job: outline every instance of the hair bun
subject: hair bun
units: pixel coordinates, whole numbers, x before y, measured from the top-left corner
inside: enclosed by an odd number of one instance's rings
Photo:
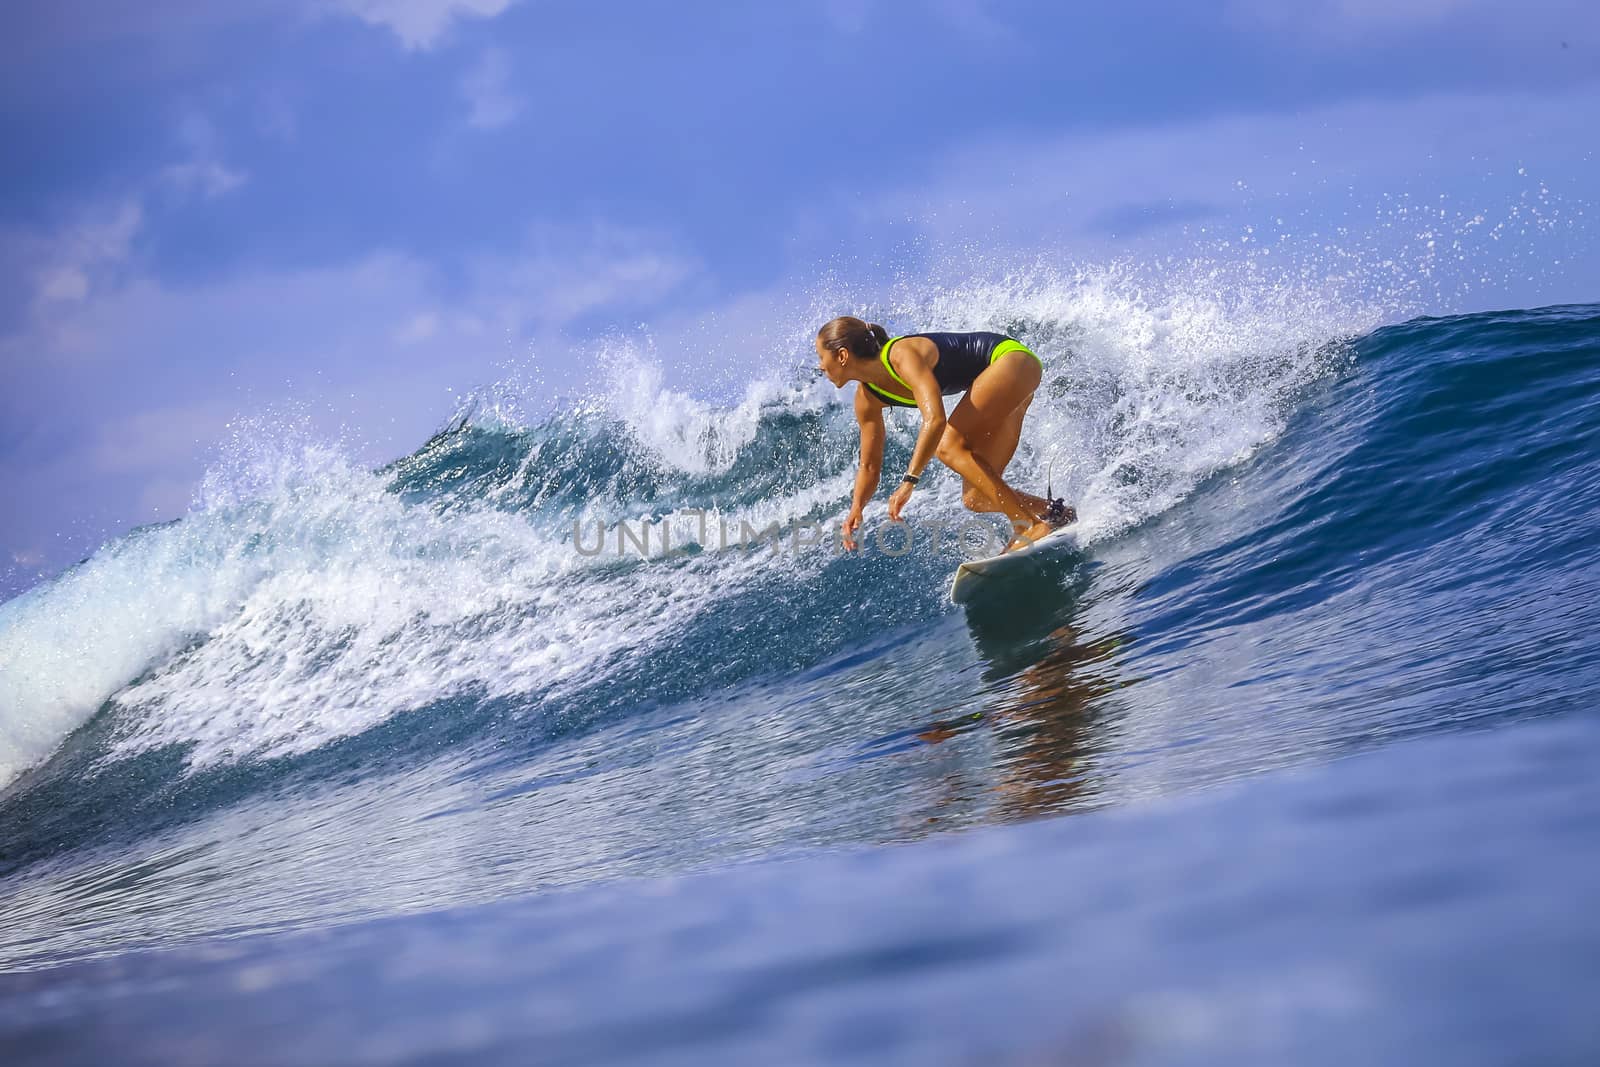
[[[883,346],[889,342],[889,335],[883,326],[851,316],[839,316],[825,324],[818,332],[817,339],[819,346],[828,351],[847,350],[853,358],[876,359]]]

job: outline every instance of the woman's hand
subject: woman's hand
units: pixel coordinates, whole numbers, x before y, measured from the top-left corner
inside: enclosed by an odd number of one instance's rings
[[[858,545],[854,538],[854,533],[860,526],[863,519],[862,512],[858,509],[852,509],[847,516],[842,525],[841,529],[843,544],[848,550],[854,551],[858,549]]]
[[[897,522],[901,521],[901,512],[912,495],[913,489],[913,483],[902,481],[891,494],[888,500],[888,512],[890,520]]]

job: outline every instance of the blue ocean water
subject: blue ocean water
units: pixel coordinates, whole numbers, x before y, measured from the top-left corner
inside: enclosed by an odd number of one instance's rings
[[[1600,581],[1589,524],[1600,509],[1600,305],[1406,320],[1282,293],[1274,300],[1132,293],[1081,281],[1009,291],[977,289],[882,313],[885,324],[1006,329],[1043,353],[1050,367],[1012,473],[1027,485],[1049,476],[1081,513],[1084,540],[965,611],[945,599],[959,541],[845,555],[826,543],[730,544],[718,531],[837,523],[853,471],[853,419],[832,390],[796,371],[717,404],[668,389],[651,365],[622,365],[614,387],[529,420],[486,402],[390,467],[370,472],[312,438],[246,425],[183,520],[133,532],[0,609],[0,1043],[12,1062],[1360,1062],[1591,1062],[1599,1052],[1600,921],[1595,921]],[[583,550],[622,519],[688,552]],[[913,498],[919,517],[961,521],[958,484],[937,474]],[[914,421],[891,426],[889,470],[910,450]]]

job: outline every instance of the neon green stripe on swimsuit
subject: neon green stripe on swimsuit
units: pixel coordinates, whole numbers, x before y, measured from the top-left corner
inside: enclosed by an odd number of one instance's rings
[[[889,360],[889,351],[891,346],[905,335],[889,338],[880,351],[880,359],[884,367],[892,377],[909,391],[913,388],[895,371]],[[912,397],[901,396],[876,386],[869,386],[876,392],[907,404],[915,405],[916,401]]]
[[[991,365],[1001,357],[1013,351],[1022,351],[1036,359],[1043,368],[1042,359],[1030,349],[1020,342],[1013,339],[1007,339],[996,345],[990,356]]]

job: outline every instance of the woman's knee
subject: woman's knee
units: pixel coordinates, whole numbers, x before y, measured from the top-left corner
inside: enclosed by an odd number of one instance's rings
[[[984,512],[992,509],[992,505],[987,496],[979,489],[970,483],[964,483],[962,494],[962,502],[967,509],[976,512]]]
[[[948,466],[953,459],[957,459],[971,453],[971,447],[965,435],[948,424],[936,448],[936,457]]]

